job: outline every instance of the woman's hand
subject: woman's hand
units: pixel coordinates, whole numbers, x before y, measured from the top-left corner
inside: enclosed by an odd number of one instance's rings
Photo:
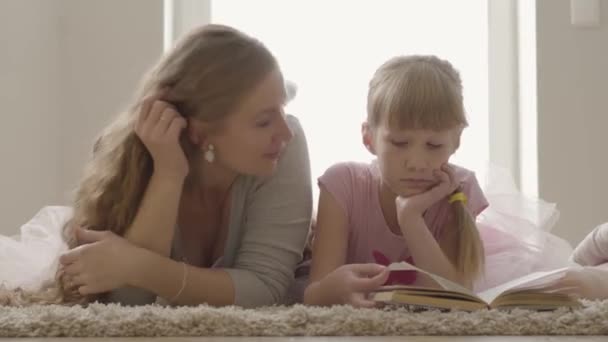
[[[68,288],[76,288],[83,295],[102,293],[129,285],[129,278],[137,267],[138,248],[122,238],[109,231],[95,231],[76,227],[76,235],[78,240],[82,245],[70,250],[62,255],[59,260],[62,268],[61,272],[69,279]]]
[[[185,177],[189,171],[188,161],[180,144],[180,137],[182,130],[186,128],[187,124],[186,120],[182,117],[172,105],[159,99],[165,92],[160,93],[147,99],[143,102],[135,127],[135,132],[148,150],[152,157],[154,162],[154,172],[171,177]]]
[[[368,299],[367,295],[381,287],[386,281],[389,275],[389,271],[386,267],[376,264],[350,264],[341,266],[330,273],[317,283],[317,291],[323,292],[319,297],[324,298],[330,302],[326,304],[344,304],[356,307],[364,307],[371,308],[377,304],[373,301]]]
[[[459,187],[459,183],[455,179],[454,171],[452,167],[446,164],[441,167],[441,170],[436,170],[435,175],[439,182],[432,188],[422,193],[409,197],[398,196],[396,199],[396,207],[399,226],[403,227],[407,225],[405,221],[411,218],[421,218],[425,211],[434,204],[450,195],[452,193]]]

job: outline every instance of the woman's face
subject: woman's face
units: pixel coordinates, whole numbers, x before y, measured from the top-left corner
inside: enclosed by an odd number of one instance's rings
[[[209,140],[214,146],[216,158],[215,163],[237,173],[264,177],[270,175],[275,171],[279,158],[285,147],[292,137],[292,132],[288,126],[283,108],[286,101],[286,93],[282,73],[276,69],[271,72],[246,96],[233,113],[230,113],[221,125],[221,129],[216,133],[209,136]]]

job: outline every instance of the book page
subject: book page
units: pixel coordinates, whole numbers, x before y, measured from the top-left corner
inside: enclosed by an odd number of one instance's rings
[[[535,272],[525,276],[513,280],[498,286],[479,293],[478,296],[487,303],[491,303],[502,294],[511,290],[528,288],[539,287],[544,284],[548,285],[560,279],[565,273],[568,267],[558,269],[544,272]]]
[[[523,277],[518,278],[498,286],[476,294],[462,286],[435,274],[426,271],[404,261],[398,263],[394,263],[388,266],[391,271],[403,270],[404,271],[416,271],[426,275],[432,279],[445,290],[462,293],[478,298],[488,304],[490,304],[498,297],[504,293],[511,290],[529,288],[539,288],[543,286],[552,284],[563,277],[568,267],[566,267],[550,271],[532,273]]]
[[[450,291],[466,294],[475,298],[479,298],[475,293],[460,285],[435,274],[428,272],[417,267],[409,263],[403,261],[398,263],[393,263],[388,266],[389,270],[394,271],[415,271],[419,272],[428,276],[444,289]]]

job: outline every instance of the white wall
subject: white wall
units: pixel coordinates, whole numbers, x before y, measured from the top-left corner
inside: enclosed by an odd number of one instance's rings
[[[10,0],[0,2],[0,101],[1,105],[0,128],[0,156],[2,163],[0,178],[0,232],[14,231],[15,225],[34,213],[35,209],[47,203],[56,202],[60,198],[57,181],[60,170],[57,160],[58,144],[58,114],[60,110],[60,88],[57,84],[60,78],[59,66],[58,25],[58,10],[51,1],[39,0]]]
[[[539,183],[539,195],[549,201],[556,202],[562,214],[555,232],[576,245],[596,224],[608,221],[608,124],[608,1],[601,1],[601,27],[591,29],[579,29],[570,25],[570,0],[537,0],[538,107]]]
[[[162,53],[162,0],[106,0],[102,1],[82,0],[2,0],[0,4],[0,101],[2,109],[0,128],[0,154],[2,162],[0,177],[0,234],[12,234],[43,205],[68,203],[68,194],[78,179],[83,164],[90,150],[93,138],[131,95],[134,87],[143,73]]]
[[[163,23],[162,0],[102,0],[63,0],[63,20],[65,47],[63,58],[63,66],[65,91],[63,97],[65,112],[63,116],[72,129],[71,135],[64,135],[61,142],[62,152],[62,173],[59,181],[64,188],[77,182],[83,165],[91,150],[92,143],[96,135],[127,103],[144,73],[159,58],[163,48]]]

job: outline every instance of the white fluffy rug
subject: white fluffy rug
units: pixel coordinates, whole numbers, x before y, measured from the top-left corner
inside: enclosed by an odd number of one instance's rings
[[[58,336],[81,337],[172,336],[343,336],[366,335],[374,336],[387,335],[608,335],[608,301],[584,302],[584,307],[573,311],[564,309],[551,312],[536,312],[521,310],[506,311],[486,310],[472,313],[427,311],[423,312],[412,312],[405,309],[355,309],[348,307],[314,308],[298,305],[291,307],[274,307],[252,310],[231,307],[218,309],[205,306],[173,308],[157,306],[125,307],[114,305],[93,304],[87,307],[44,306],[14,307],[0,307],[0,337],[39,337]]]

